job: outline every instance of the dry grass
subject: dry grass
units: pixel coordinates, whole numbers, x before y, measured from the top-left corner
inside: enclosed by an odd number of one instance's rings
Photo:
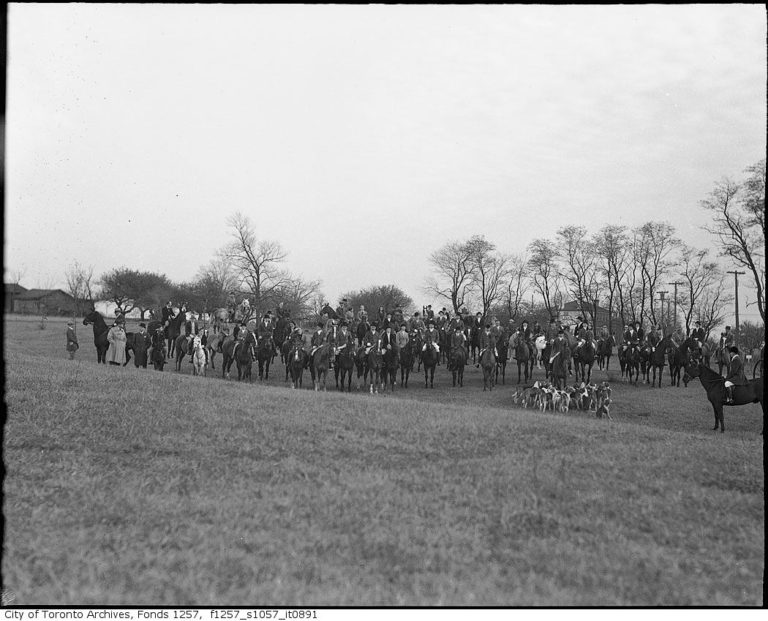
[[[319,605],[760,605],[764,567],[764,484],[760,412],[758,407],[726,412],[726,435],[714,434],[700,385],[677,389],[615,386],[612,424],[581,414],[545,414],[508,408],[511,384],[485,394],[473,368],[463,389],[452,389],[443,368],[439,387],[429,391],[416,383],[392,396],[291,391],[282,384],[282,373],[266,385],[248,385],[170,372],[96,366],[93,348],[80,325],[81,348],[76,363],[66,360],[63,325],[42,331],[32,322],[6,322],[7,419],[4,442],[6,534],[2,573],[18,604]]]

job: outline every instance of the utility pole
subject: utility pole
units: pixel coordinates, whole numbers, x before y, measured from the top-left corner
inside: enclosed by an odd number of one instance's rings
[[[667,332],[667,323],[664,319],[664,303],[665,295],[669,292],[665,291],[658,291],[659,295],[660,295],[661,307],[661,313],[660,313],[664,328],[664,333],[666,336]]]
[[[677,326],[677,304],[678,296],[677,294],[678,290],[678,286],[685,284],[681,281],[676,281],[666,284],[674,286],[674,309],[673,326],[674,330]]]
[[[734,274],[735,282],[735,319],[736,323],[735,328],[736,343],[738,344],[740,335],[739,314],[738,282],[738,276],[746,274],[737,270],[733,271],[728,271],[725,273]]]

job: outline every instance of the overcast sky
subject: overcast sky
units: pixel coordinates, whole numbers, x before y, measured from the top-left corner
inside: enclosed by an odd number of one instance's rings
[[[95,266],[97,275],[118,265],[162,272],[175,280],[190,280],[228,239],[227,216],[238,210],[252,216],[260,238],[278,240],[288,252],[286,267],[308,279],[318,279],[332,303],[345,291],[395,282],[421,305],[423,283],[430,274],[428,256],[447,241],[482,234],[508,252],[521,252],[534,237],[553,237],[558,227],[578,223],[595,230],[608,223],[636,225],[652,219],[671,222],[685,242],[703,248],[712,242],[699,228],[704,216],[698,204],[724,175],[740,179],[745,168],[763,158],[766,150],[766,19],[763,5],[619,6],[319,6],[10,4],[8,11],[5,270],[24,269],[23,286],[64,286],[64,269],[74,261]]]

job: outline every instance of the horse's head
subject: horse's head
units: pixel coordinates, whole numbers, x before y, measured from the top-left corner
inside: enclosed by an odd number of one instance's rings
[[[683,380],[686,387],[690,380],[700,376],[701,374],[701,362],[697,360],[690,354],[685,361],[684,368]]]

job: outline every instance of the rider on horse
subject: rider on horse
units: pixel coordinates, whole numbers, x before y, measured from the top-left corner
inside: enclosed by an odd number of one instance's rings
[[[408,329],[409,333],[417,332],[421,335],[426,329],[426,327],[423,320],[422,320],[418,311],[413,313],[413,317],[409,320]]]
[[[435,351],[439,353],[439,343],[440,337],[439,333],[435,327],[435,321],[430,319],[427,330],[425,331],[424,338],[425,342],[422,348],[422,351],[426,351],[427,346],[430,345],[434,347]]]
[[[705,339],[705,330],[701,326],[701,322],[697,320],[695,323],[695,328],[691,332],[690,337],[696,342],[699,354],[701,354],[703,346]]]
[[[272,340],[274,347],[274,341],[273,337],[274,331],[271,320],[271,316],[268,311],[264,316],[262,322],[258,324],[257,331],[257,336],[260,344],[263,342],[263,339],[267,339]]]
[[[652,325],[649,330],[648,334],[646,336],[646,341],[651,348],[651,352],[655,352],[656,347],[661,340],[661,336],[657,330],[657,326]]]
[[[739,355],[738,347],[732,345],[729,349],[730,362],[728,374],[725,379],[726,397],[726,403],[730,404],[733,403],[733,387],[736,385],[748,385],[749,383],[743,369],[743,364]]]
[[[410,339],[407,328],[407,324],[404,322],[400,324],[400,329],[396,335],[396,341],[398,349],[402,351],[402,349],[406,347]]]
[[[335,357],[337,352],[336,349],[340,342],[341,331],[338,325],[338,321],[335,317],[331,319],[330,325],[327,329],[326,342],[330,344],[331,354],[329,361],[329,369],[334,369]]]
[[[557,325],[556,321],[554,317],[550,318],[548,326],[544,332],[546,341],[550,346],[552,346],[560,330]]]
[[[366,356],[370,351],[372,347],[377,347],[378,349],[381,336],[378,330],[378,324],[374,322],[370,324],[370,328],[366,333],[363,340],[363,345],[365,348],[365,352]]]
[[[311,338],[310,345],[311,345],[310,358],[314,355],[315,351],[320,347],[326,342],[327,335],[325,329],[325,322],[321,320],[317,322],[317,330],[313,334]]]
[[[480,347],[479,357],[482,357],[482,355],[486,349],[493,349],[494,354],[498,359],[497,340],[491,331],[491,325],[486,322],[483,332],[480,333],[479,341]]]
[[[597,345],[594,339],[593,333],[589,326],[588,322],[585,321],[580,324],[581,328],[579,332],[577,332],[578,343],[575,349],[575,353],[580,352],[583,345],[587,342],[591,342],[594,350],[596,351]]]
[[[161,319],[163,328],[167,328],[171,320],[174,316],[172,302],[168,301],[165,307],[161,311]]]

